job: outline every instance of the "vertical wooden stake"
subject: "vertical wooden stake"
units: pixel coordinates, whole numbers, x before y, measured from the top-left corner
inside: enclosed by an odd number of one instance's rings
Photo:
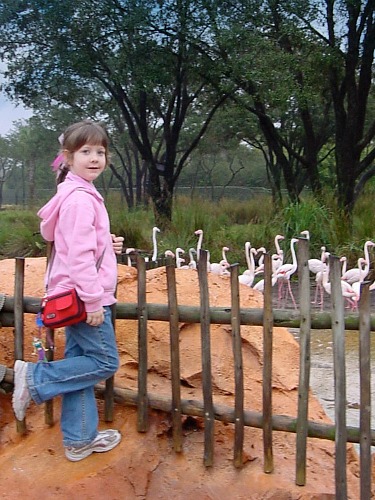
[[[272,370],[273,348],[273,322],[272,299],[272,269],[271,256],[267,253],[264,257],[265,270],[264,273],[264,296],[263,319],[263,393],[262,397],[263,415],[263,436],[264,458],[264,473],[271,473],[274,468],[273,459],[272,436]]]
[[[345,352],[345,333],[344,310],[344,300],[341,287],[341,266],[339,258],[331,255],[329,258],[331,289],[332,313],[332,325],[334,365],[335,399],[335,425],[336,429],[335,442],[335,472],[336,498],[342,500],[347,499],[346,448],[347,437],[346,418],[346,375]]]
[[[202,381],[203,391],[205,432],[204,465],[207,467],[213,465],[214,435],[214,414],[212,394],[212,384],[210,338],[210,321],[209,294],[207,278],[207,264],[208,252],[205,250],[200,250],[200,254],[198,264],[198,272],[200,291],[200,304],[201,310],[200,314],[201,332],[202,370]]]
[[[232,338],[234,361],[235,391],[235,406],[234,410],[235,424],[234,462],[235,467],[239,468],[243,466],[244,421],[244,393],[243,370],[242,347],[242,343],[240,327],[240,306],[239,283],[238,279],[239,271],[239,265],[234,263],[231,267],[231,316]]]
[[[15,360],[24,360],[24,308],[23,304],[24,288],[25,258],[15,258],[15,273],[14,296],[14,346]],[[25,419],[21,421],[16,420],[17,432],[22,435],[27,432]]]
[[[371,472],[372,468],[371,461],[371,346],[370,337],[371,333],[370,324],[370,297],[369,282],[361,284],[361,290],[359,306],[360,337],[359,342],[359,357],[360,379],[360,496],[361,500],[371,500]]]
[[[146,268],[144,259],[137,254],[138,287],[138,362],[139,366],[138,371],[138,432],[146,432],[148,428],[148,405],[147,382],[148,359],[147,340],[147,314],[146,291]]]
[[[310,274],[308,264],[309,255],[308,240],[300,238],[298,245],[298,275],[299,291],[300,313],[301,318],[300,323],[300,363],[298,393],[298,407],[296,437],[296,484],[302,486],[306,484],[306,458],[308,427],[308,406],[310,379],[310,352],[311,340],[310,336],[311,320],[310,291]]]
[[[166,266],[167,278],[168,299],[170,332],[170,345],[171,367],[172,402],[173,442],[174,451],[178,452],[182,452],[182,418],[181,399],[180,378],[181,380],[180,367],[179,340],[179,317],[177,301],[176,279],[175,266],[174,262],[169,261]]]

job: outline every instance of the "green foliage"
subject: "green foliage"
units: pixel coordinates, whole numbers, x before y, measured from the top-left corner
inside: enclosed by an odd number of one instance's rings
[[[39,233],[39,219],[36,214],[28,210],[12,209],[0,210],[0,256],[6,257],[25,257],[42,255],[45,251],[45,246]]]
[[[162,257],[167,249],[175,252],[177,247],[184,248],[187,260],[189,248],[196,248],[198,236],[194,234],[197,229],[202,229],[204,233],[202,247],[210,252],[210,262],[218,262],[222,257],[222,246],[229,246],[227,257],[231,263],[239,263],[242,271],[246,266],[244,247],[247,240],[254,248],[265,247],[268,252],[275,253],[274,239],[277,234],[285,235],[285,240],[281,242],[286,262],[290,261],[290,238],[300,236],[301,231],[308,230],[310,234],[310,257],[320,257],[320,247],[324,245],[331,254],[339,256],[346,255],[349,265],[356,265],[358,258],[362,255],[365,241],[375,239],[372,215],[373,196],[371,192],[362,196],[354,213],[353,226],[349,225],[328,196],[324,205],[319,203],[308,197],[301,203],[289,205],[279,212],[274,213],[270,195],[258,195],[248,202],[241,202],[225,199],[220,204],[197,198],[178,197],[175,201],[174,217],[170,229],[157,234],[158,256]],[[5,258],[20,256],[37,256],[45,254],[45,245],[39,234],[39,220],[35,211],[12,209],[0,210],[0,257]],[[112,232],[125,238],[125,247],[135,247],[145,255],[152,254],[152,229],[155,224],[153,211],[149,208],[139,208],[135,210],[127,210],[120,197],[111,195],[106,202],[110,217]]]

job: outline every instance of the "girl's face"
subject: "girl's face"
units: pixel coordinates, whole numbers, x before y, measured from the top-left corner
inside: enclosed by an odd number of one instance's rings
[[[103,171],[106,165],[106,151],[105,146],[86,144],[72,154],[68,154],[68,162],[70,171],[74,174],[79,176],[89,182],[95,181]]]

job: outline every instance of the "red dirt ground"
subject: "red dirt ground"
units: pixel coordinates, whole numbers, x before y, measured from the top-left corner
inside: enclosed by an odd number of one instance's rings
[[[123,437],[121,444],[111,452],[93,455],[81,462],[72,463],[65,460],[59,426],[59,397],[55,401],[55,425],[48,427],[44,422],[44,407],[32,403],[27,414],[27,436],[17,434],[11,406],[11,395],[0,395],[0,468],[1,472],[0,497],[5,499],[28,498],[91,499],[106,498],[110,500],[168,499],[182,500],[193,497],[198,500],[251,499],[335,499],[334,442],[309,438],[307,453],[307,484],[302,487],[295,485],[295,435],[291,433],[273,432],[274,473],[263,473],[263,445],[261,429],[245,428],[244,465],[240,471],[233,466],[234,425],[215,422],[214,466],[206,469],[203,463],[204,440],[202,419],[190,419],[184,430],[183,452],[177,455],[172,448],[170,417],[162,412],[150,411],[148,433],[137,433],[137,413],[134,407],[115,404],[114,421],[110,426],[121,430]],[[285,328],[274,328],[272,411],[276,414],[296,416],[299,354],[298,344]],[[211,325],[212,378],[215,403],[234,406],[234,386],[231,330],[229,325]],[[262,328],[242,326],[245,397],[245,408],[261,412],[262,390]],[[149,359],[148,390],[156,394],[170,395],[169,364],[169,326],[166,322],[148,321]],[[200,325],[180,324],[180,357],[183,398],[202,400],[201,380]],[[129,320],[117,320],[116,329],[121,362],[115,381],[115,386],[137,389],[137,322]],[[182,305],[199,305],[199,290],[196,270],[176,270],[178,303]],[[44,257],[25,261],[25,296],[41,296],[43,291]],[[152,303],[167,303],[165,268],[147,271],[147,302]],[[137,302],[136,270],[119,264],[118,298],[120,302]],[[209,275],[210,306],[230,306],[229,278]],[[352,446],[348,444],[348,499],[359,499],[359,461]],[[0,363],[13,367],[13,344],[12,329],[3,327],[0,331]],[[13,295],[14,260],[2,260],[0,264],[0,292]],[[241,307],[262,307],[262,294],[241,285]],[[34,315],[25,315],[25,360],[35,361],[31,345],[34,328]],[[310,394],[309,419],[318,422],[330,422],[319,402]],[[63,354],[64,332],[58,329],[55,333],[57,349],[56,358]],[[103,417],[103,403],[99,401],[100,413]],[[109,426],[101,420],[101,428]]]

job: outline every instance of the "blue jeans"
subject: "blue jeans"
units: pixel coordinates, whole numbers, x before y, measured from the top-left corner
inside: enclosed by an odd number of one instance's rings
[[[62,395],[61,427],[64,446],[80,446],[90,443],[96,436],[98,432],[98,411],[94,391],[95,384],[112,376],[118,369],[119,361],[114,330],[111,319],[111,311],[109,307],[105,307],[105,320],[100,326],[93,327],[84,322],[69,326],[65,328],[66,342],[64,359],[48,362],[28,363],[27,374],[27,384],[32,398],[38,405],[58,395]]]

